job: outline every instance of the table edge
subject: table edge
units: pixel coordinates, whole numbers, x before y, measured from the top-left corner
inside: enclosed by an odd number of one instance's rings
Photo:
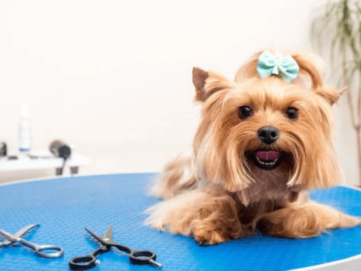
[[[98,176],[119,175],[141,174],[158,174],[161,172],[154,172],[148,171],[146,172],[117,172],[103,173],[99,173],[93,174],[95,173],[83,174],[76,174],[64,176],[55,176],[36,178],[26,179],[14,181],[11,181],[0,183],[0,187],[3,186],[15,185],[17,184],[34,182],[45,181],[53,181],[58,179],[60,180],[70,178],[78,178],[85,177]]]

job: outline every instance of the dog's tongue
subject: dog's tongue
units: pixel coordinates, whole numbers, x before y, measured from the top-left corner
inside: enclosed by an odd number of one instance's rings
[[[273,160],[278,158],[279,156],[279,152],[271,151],[260,151],[256,153],[257,157],[261,159],[266,161],[269,160]]]

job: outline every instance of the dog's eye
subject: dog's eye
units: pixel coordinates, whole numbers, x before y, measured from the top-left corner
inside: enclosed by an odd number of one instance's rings
[[[251,116],[253,112],[252,113],[252,109],[248,106],[241,106],[238,111],[238,115],[240,119],[245,119]]]
[[[285,114],[286,114],[287,117],[291,120],[297,120],[298,118],[298,110],[295,108],[291,107],[287,109]]]

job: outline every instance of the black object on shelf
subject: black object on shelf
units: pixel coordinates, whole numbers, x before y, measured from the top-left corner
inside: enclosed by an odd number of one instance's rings
[[[64,158],[62,159],[67,159],[70,157],[71,153],[71,148],[61,140],[56,140],[52,142],[51,141],[50,148],[49,146],[50,151],[54,156]]]
[[[2,142],[0,144],[0,157],[8,155],[7,154],[7,147],[6,143]]]
[[[52,142],[51,143],[49,149],[52,154],[57,157],[63,158],[64,162],[63,161],[63,165],[59,172],[60,174],[61,175],[62,175],[64,167],[65,167],[66,161],[71,155],[71,148],[61,140],[56,140]]]

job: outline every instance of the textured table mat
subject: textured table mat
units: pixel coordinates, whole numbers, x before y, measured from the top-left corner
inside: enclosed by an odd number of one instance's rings
[[[232,241],[217,246],[199,247],[192,238],[177,236],[154,230],[142,225],[147,216],[141,212],[160,201],[146,196],[146,191],[156,174],[120,174],[118,175],[107,175],[61,178],[0,186],[0,228],[12,233],[29,224],[40,223],[40,227],[25,238],[37,244],[52,244],[62,246],[65,252],[62,258],[50,260],[37,257],[33,252],[21,246],[16,246],[0,249],[0,270],[12,271],[27,270],[68,270],[68,261],[75,256],[88,254],[98,247],[89,237],[83,227],[87,227],[99,234],[103,235],[109,225],[113,225],[113,238],[118,242],[136,249],[152,249],[157,255],[157,261],[163,264],[163,270],[285,270],[321,264],[347,258],[361,253],[361,227],[343,230],[333,230],[316,238],[301,240],[284,239],[258,235]],[[343,187],[337,187],[320,191],[313,191],[310,195],[315,201],[333,206],[349,214],[361,216],[361,191]],[[153,267],[132,265],[124,254],[117,252],[108,252],[98,257],[101,265],[91,270],[157,270]]]

